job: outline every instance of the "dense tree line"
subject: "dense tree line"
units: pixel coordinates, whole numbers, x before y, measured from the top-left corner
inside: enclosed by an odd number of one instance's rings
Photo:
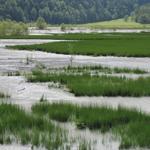
[[[150,24],[150,3],[145,5],[144,5],[140,7],[140,8],[135,11],[135,20],[140,23],[146,24]]]
[[[9,19],[19,21],[29,22],[37,20],[37,18],[42,17],[46,20],[46,22],[53,24],[68,23],[82,23],[100,21],[115,19],[124,17],[126,15],[130,15],[131,12],[140,5],[141,5],[150,1],[150,0],[0,0],[0,19]]]

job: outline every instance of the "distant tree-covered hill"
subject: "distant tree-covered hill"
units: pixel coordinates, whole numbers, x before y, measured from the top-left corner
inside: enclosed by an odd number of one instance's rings
[[[100,21],[115,19],[125,17],[123,16],[130,15],[130,14],[135,8],[148,2],[150,2],[150,0],[0,0],[0,19],[9,19],[19,21],[29,22],[37,20],[37,18],[41,16],[42,17],[46,20],[46,22],[53,24],[68,23],[82,23]]]
[[[134,13],[135,19],[136,21],[140,23],[146,24],[150,24],[150,3],[143,5],[136,10],[135,11],[135,15]]]

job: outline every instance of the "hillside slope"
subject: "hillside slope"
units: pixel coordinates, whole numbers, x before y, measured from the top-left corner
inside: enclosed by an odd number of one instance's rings
[[[147,3],[150,0],[0,0],[0,19],[5,19],[7,18],[12,20],[29,22],[34,21],[40,16],[44,18],[47,22],[52,24],[69,23],[83,23],[99,21],[111,20],[113,19],[122,18],[127,15],[130,15],[131,12],[140,5]]]
[[[90,23],[79,25],[77,26],[82,27],[86,27],[94,29],[150,29],[150,24],[144,24],[138,23],[132,20],[131,17],[128,17],[127,20],[123,19],[119,19],[108,21],[100,22]]]

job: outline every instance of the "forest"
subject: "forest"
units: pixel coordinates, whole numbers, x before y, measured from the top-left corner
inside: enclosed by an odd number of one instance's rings
[[[131,15],[131,13],[142,5],[149,2],[149,0],[0,0],[0,20],[8,19],[17,21],[30,22],[34,22],[40,17],[44,18],[46,22],[51,24],[72,23],[83,23],[101,21],[116,19]]]
[[[135,16],[136,22],[142,23],[145,24],[149,24],[150,22],[150,2],[149,4],[143,5],[138,9],[135,11]]]

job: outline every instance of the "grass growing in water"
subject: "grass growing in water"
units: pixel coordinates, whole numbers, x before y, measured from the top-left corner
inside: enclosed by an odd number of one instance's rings
[[[106,56],[118,56],[137,57],[150,57],[150,45],[149,43],[150,39],[150,35],[148,34],[138,34],[131,34],[131,37],[127,35],[123,37],[124,34],[117,35],[114,34],[106,36],[106,35],[101,37],[101,38],[96,34],[91,34],[89,38],[91,37],[92,40],[69,41],[65,42],[59,42],[40,44],[27,45],[9,46],[14,49],[29,50],[33,50],[49,52],[63,54],[75,54],[101,56],[99,55]],[[82,38],[82,34],[77,35]]]
[[[94,40],[111,39],[129,39],[131,40],[137,38],[148,38],[150,35],[149,33],[73,33],[69,34],[60,34],[44,35],[27,35],[11,36],[1,36],[0,34],[0,39],[49,39],[66,40]]]
[[[73,93],[77,96],[128,96],[133,97],[146,96],[150,96],[150,77],[145,78],[131,79],[119,77],[101,76],[92,76],[87,74],[77,75],[69,75],[61,73],[62,74],[45,73],[41,71],[34,71],[33,74],[28,77],[28,81],[33,82],[58,82],[64,85]]]
[[[142,113],[135,110],[130,110],[123,108],[119,107],[118,109],[113,109],[105,107],[91,107],[93,106],[85,107],[80,107],[75,105],[67,104],[52,104],[45,103],[41,104],[37,104],[32,107],[33,114],[34,113],[43,116],[48,115],[49,118],[55,120],[62,122],[72,121],[76,123],[77,127],[81,129],[81,128],[98,129],[99,129],[104,132],[108,131],[112,131],[116,134],[120,136],[121,136],[122,140],[120,147],[123,148],[135,147],[150,148],[150,116]]]
[[[11,97],[7,94],[0,92],[0,98],[8,98]]]
[[[147,71],[136,68],[137,69],[121,68],[116,67],[114,68],[106,67],[99,65],[95,66],[91,66],[75,67],[69,66],[65,68],[58,68],[50,69],[50,72],[55,73],[59,73],[74,74],[84,74],[82,73],[97,75],[95,74],[101,73],[108,74],[117,73],[115,74],[120,73],[127,73],[140,74],[144,74],[148,73]],[[39,69],[38,67],[37,69]]]
[[[40,147],[38,146],[44,147],[50,150],[52,149],[56,149],[60,148],[60,150],[62,145],[63,147],[63,133],[61,129],[57,127],[56,127],[50,122],[46,119],[39,117],[36,115],[31,114],[27,113],[23,110],[17,106],[9,104],[1,104],[0,107],[0,144],[10,144],[14,142],[15,143],[20,143],[24,145],[29,144],[31,144],[36,147]]]

